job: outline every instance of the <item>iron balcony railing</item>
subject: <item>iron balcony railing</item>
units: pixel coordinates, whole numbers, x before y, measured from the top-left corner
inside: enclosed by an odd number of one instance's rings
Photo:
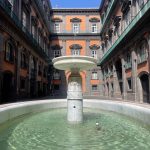
[[[50,32],[50,23],[47,13],[46,15],[46,10],[45,12],[43,4],[41,0],[35,0],[35,2],[37,6],[39,9],[41,15],[44,21],[47,26],[47,27],[49,30]],[[50,11],[49,12],[50,14]]]
[[[28,41],[32,43],[33,47],[35,47],[36,51],[45,58],[48,58],[48,56],[41,47],[35,38],[33,38],[33,36],[25,26],[23,26],[22,22],[19,18],[11,9],[10,5],[7,4],[9,3],[5,0],[0,0],[0,6],[5,12],[12,20],[15,24],[25,35],[28,40]]]
[[[102,19],[102,23],[103,25],[100,32],[102,32],[103,28],[105,28],[105,23],[106,23],[108,19],[110,14],[111,14],[110,11],[111,13],[111,9],[112,11],[114,7],[116,2],[118,1],[116,0],[111,0],[111,3],[110,1],[107,9]]]
[[[119,44],[127,35],[139,21],[140,19],[141,21],[141,19],[150,8],[150,0],[148,0],[141,9],[138,13],[126,28],[122,33],[120,36],[111,47],[111,49],[110,47],[107,51],[103,56],[99,62],[98,65],[101,65],[110,55]]]

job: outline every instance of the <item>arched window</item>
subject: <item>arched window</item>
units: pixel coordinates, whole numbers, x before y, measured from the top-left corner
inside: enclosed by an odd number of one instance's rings
[[[6,60],[12,63],[13,61],[14,63],[14,48],[11,42],[8,41],[6,44],[5,55],[5,60]]]
[[[147,61],[148,53],[146,52],[148,52],[147,48],[148,50],[148,45],[146,41],[144,39],[140,44],[138,48],[137,54],[138,56],[138,63],[143,63],[141,62]]]

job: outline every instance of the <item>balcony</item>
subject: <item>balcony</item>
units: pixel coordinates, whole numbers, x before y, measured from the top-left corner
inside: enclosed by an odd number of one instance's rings
[[[137,22],[138,24],[149,9],[150,11],[150,1],[148,0],[141,9],[138,13],[133,19],[130,23],[122,33],[120,36],[115,42],[110,49],[107,50],[107,51],[99,62],[98,65],[101,65],[111,54],[116,48],[120,43],[120,42],[124,40],[132,30],[137,24]]]
[[[4,0],[0,0],[0,9],[2,9],[8,17],[11,17],[9,18],[13,21],[11,22],[14,23],[19,30],[23,32],[21,33],[24,33],[25,38],[29,41],[27,42],[30,42],[32,46],[33,46],[37,53],[39,53],[42,57],[43,55],[43,58],[47,59],[48,57],[47,55],[38,43],[34,37],[33,39],[33,36],[25,26],[24,27],[21,20],[19,20],[18,15],[17,17],[13,11],[11,11],[9,4],[8,6],[6,2],[8,2]]]
[[[113,9],[117,1],[118,0],[111,0],[111,2],[109,2],[109,4],[105,13],[105,17],[104,15],[102,22],[103,25],[101,31],[102,33],[103,28],[104,28],[107,21],[109,17],[110,13]]]
[[[35,2],[37,6],[39,9],[41,15],[43,19],[45,24],[46,24],[48,29],[50,30],[50,21],[48,19],[48,15],[46,15],[46,10],[45,12],[44,7],[41,0],[35,0]],[[50,6],[49,5],[49,7],[50,7]]]

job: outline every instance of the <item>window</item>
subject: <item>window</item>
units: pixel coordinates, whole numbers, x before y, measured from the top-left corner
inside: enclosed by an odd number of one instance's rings
[[[131,90],[132,89],[131,78],[128,78],[127,80],[128,86],[128,90]]]
[[[21,68],[27,68],[26,59],[26,55],[23,53],[21,53]]]
[[[91,56],[96,59],[97,59],[97,50],[92,50],[91,52]]]
[[[20,88],[21,90],[25,90],[25,80],[26,79],[22,78],[20,80]]]
[[[93,80],[97,80],[98,79],[98,75],[97,72],[92,72],[92,78]]]
[[[95,23],[93,24],[92,25],[92,33],[97,33],[97,24]]]
[[[54,72],[53,79],[56,80],[60,80],[60,73],[58,72]]]
[[[6,60],[12,62],[14,61],[14,52],[12,44],[9,42],[6,43],[5,57]]]
[[[25,12],[23,10],[22,15],[22,22],[24,27],[27,27],[27,16]]]
[[[80,50],[78,49],[72,49],[71,54],[76,56],[80,55]]]
[[[42,71],[40,70],[42,70],[42,66],[40,62],[39,64],[38,67],[38,75],[41,76],[42,75]]]
[[[138,51],[138,63],[141,63],[147,60],[147,50],[145,41],[143,41],[140,45]]]
[[[73,23],[73,33],[79,33],[79,24],[77,23]]]
[[[54,57],[58,57],[61,56],[61,51],[59,50],[54,50]]]
[[[97,91],[98,90],[98,86],[96,85],[92,85],[92,91]]]
[[[59,23],[55,23],[54,26],[54,32],[56,33],[60,33],[60,24]]]
[[[126,57],[126,66],[125,64],[126,69],[131,68],[131,54],[129,52]]]
[[[35,39],[35,27],[36,26],[32,25],[32,34]]]

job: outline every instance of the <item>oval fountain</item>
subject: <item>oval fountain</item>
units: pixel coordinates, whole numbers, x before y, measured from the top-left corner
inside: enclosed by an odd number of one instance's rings
[[[96,65],[96,59],[86,56],[61,56],[63,57],[58,57],[53,59],[53,64],[55,68],[61,70],[70,71],[71,73],[71,75],[69,77],[68,82],[67,103],[68,104],[67,107],[68,109],[67,114],[67,118],[69,122],[74,123],[79,123],[83,121],[83,106],[82,81],[80,74],[80,71],[87,70],[94,68]]]

